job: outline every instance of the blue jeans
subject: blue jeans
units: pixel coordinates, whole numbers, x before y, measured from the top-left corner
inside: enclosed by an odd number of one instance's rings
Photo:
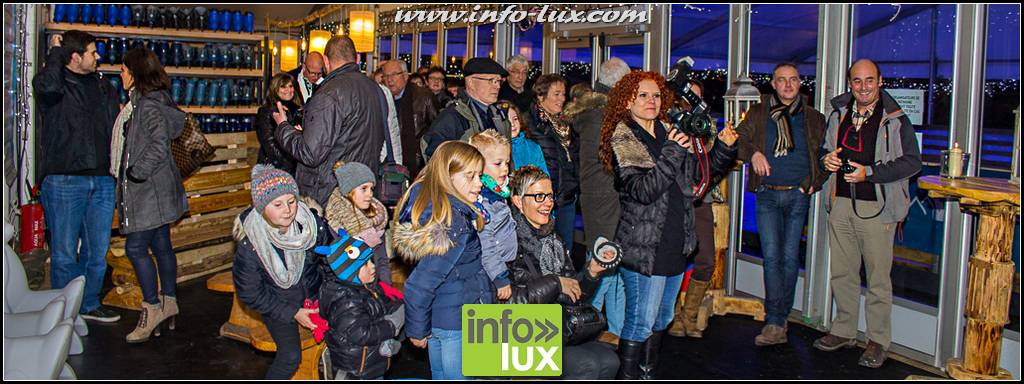
[[[620,266],[620,272],[625,290],[625,320],[620,338],[638,342],[644,342],[653,332],[666,330],[674,317],[675,303],[685,274],[670,276],[646,276]]]
[[[106,256],[109,247],[115,200],[115,182],[112,176],[89,176],[47,175],[41,185],[41,198],[46,224],[51,233],[50,247],[51,251],[51,284],[53,289],[61,289],[77,276],[85,276],[86,280],[80,313],[87,313],[100,307],[99,293],[102,287],[107,267]]]
[[[575,200],[571,203],[566,203],[565,205],[557,207],[555,212],[556,218],[556,230],[563,241],[563,243],[567,252],[572,253],[576,218]]]
[[[432,377],[432,380],[460,380],[465,378],[462,374],[462,352],[461,348],[462,334],[462,330],[446,330],[438,328],[431,328],[431,336],[428,340],[428,352]]]
[[[159,274],[160,288],[160,294],[176,297],[176,281],[177,263],[176,256],[172,248],[170,237],[170,223],[153,229],[127,234],[125,246],[126,255],[131,263],[139,282],[143,295],[143,301],[152,304],[156,304],[160,302],[157,291],[157,274]],[[151,248],[157,261],[155,266],[149,252]]]
[[[616,273],[602,277],[601,282],[591,301],[592,305],[599,311],[604,307],[608,325],[608,331],[617,336],[621,335],[625,314],[625,295],[623,282],[620,274],[617,270]],[[592,256],[589,251],[587,257],[588,262]]]
[[[785,326],[787,318],[793,305],[796,284],[799,272],[799,248],[802,232],[809,208],[809,196],[796,189],[786,191],[764,190],[756,194],[756,217],[764,263],[764,273],[766,324]]]

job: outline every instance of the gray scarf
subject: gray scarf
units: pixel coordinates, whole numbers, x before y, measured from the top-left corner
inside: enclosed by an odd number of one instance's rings
[[[795,101],[788,105],[783,104],[778,95],[773,93],[769,101],[770,118],[775,121],[778,130],[776,140],[773,149],[773,153],[775,158],[786,156],[789,151],[793,149],[793,140],[791,135],[790,118],[801,111],[803,96],[799,94]]]
[[[133,113],[135,96],[135,91],[133,87],[130,93],[129,102],[121,109],[112,128],[110,164],[111,164],[109,171],[112,175],[119,176],[120,166],[122,159],[125,140],[125,127],[128,123]]]
[[[294,221],[283,234],[267,222],[260,212],[250,212],[243,224],[245,233],[254,247],[264,268],[272,278],[275,284],[280,288],[287,289],[297,283],[302,275],[306,251],[314,246],[317,238],[317,224],[311,212],[306,204],[301,201],[297,203],[298,211]],[[284,251],[284,261],[277,255],[276,248]]]
[[[541,275],[562,275],[566,253],[562,241],[554,232],[554,220],[536,229],[528,222],[523,213],[513,206],[511,208],[513,216],[516,221],[516,229],[520,254],[531,254],[539,263]]]

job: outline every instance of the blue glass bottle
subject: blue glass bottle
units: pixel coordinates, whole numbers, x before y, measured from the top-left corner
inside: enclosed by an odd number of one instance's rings
[[[66,4],[55,4],[54,7],[53,22],[57,23],[61,23],[65,21],[66,13]]]
[[[73,24],[78,22],[79,5],[73,3],[65,5],[65,19],[67,23],[71,23]]]
[[[193,63],[194,53],[194,47],[186,44],[182,46],[182,60],[180,65],[187,67],[191,67]]]
[[[243,105],[250,105],[254,104],[253,101],[253,88],[250,80],[244,80],[241,89],[241,96]]]
[[[243,17],[241,11],[235,9],[232,13],[231,31],[236,32],[241,32],[243,25]]]
[[[206,44],[203,48],[199,49],[197,58],[198,66],[203,67],[208,67],[209,65],[212,46],[211,44]]]
[[[180,78],[175,77],[171,81],[171,92],[172,98],[177,105],[182,105],[183,100],[182,97],[183,95],[182,82]]]
[[[103,4],[94,5],[93,14],[93,20],[91,20],[92,24],[101,25],[106,21],[106,11],[105,13],[106,8]]]
[[[205,7],[194,7],[192,12],[194,13],[194,28],[197,30],[203,30],[208,28],[208,19],[209,15]]]
[[[106,12],[106,20],[107,25],[112,26],[117,26],[119,23],[120,11],[117,5],[113,4],[108,4]]]
[[[206,90],[208,86],[208,79],[199,79],[196,84],[195,97],[193,101],[192,105],[200,106],[205,104],[206,100]]]
[[[131,25],[137,27],[143,27],[146,23],[146,16],[145,7],[142,5],[132,5],[131,8],[132,12]]]
[[[146,48],[146,45],[143,39],[133,39],[131,42],[129,50],[130,49]]]
[[[244,80],[237,80],[232,82],[231,83],[231,95],[229,103],[232,105],[239,105],[243,104],[242,91],[241,89],[244,82]]]
[[[116,76],[110,76],[109,78],[109,82],[116,92],[120,93],[123,89],[120,77],[115,75]]]
[[[228,132],[227,122],[226,118],[222,115],[217,115],[217,123],[218,131],[219,133],[223,133]]]
[[[107,56],[107,42],[103,40],[96,40],[95,43],[96,52],[99,57],[98,63],[104,63],[105,59]]]
[[[243,30],[247,33],[254,33],[254,13],[250,11],[246,11],[244,18],[244,26]]]
[[[93,5],[89,4],[83,4],[79,6],[81,10],[81,15],[80,20],[82,24],[89,24],[92,20],[93,9]]]
[[[223,32],[228,32],[230,29],[231,19],[231,15],[230,11],[226,10],[222,10],[220,16],[219,30]]]
[[[106,56],[101,55],[101,59],[106,63],[111,64],[120,64],[120,54],[122,43],[121,38],[113,37],[109,39],[107,49]],[[99,47],[97,45],[97,51],[99,51]]]
[[[125,4],[120,6],[118,10],[119,14],[118,20],[120,26],[126,27],[131,25],[132,19],[132,14],[131,7]]]
[[[222,80],[220,87],[220,96],[218,100],[220,106],[224,107],[228,106],[231,98],[232,92],[232,80]]]
[[[216,9],[211,9],[208,13],[208,30],[216,31],[219,26],[220,22],[220,12]]]
[[[221,82],[220,80],[213,80],[210,84],[207,90],[207,99],[206,106],[216,106],[219,102]]]
[[[185,87],[184,96],[182,101],[182,105],[192,105],[196,87],[197,79],[195,78],[187,78],[185,81]]]

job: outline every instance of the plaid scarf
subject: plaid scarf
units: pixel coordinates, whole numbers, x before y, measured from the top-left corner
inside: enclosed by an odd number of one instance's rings
[[[778,130],[776,140],[773,148],[774,158],[782,157],[787,155],[789,151],[793,149],[794,144],[791,134],[790,119],[802,109],[802,96],[798,95],[795,101],[788,105],[782,103],[777,94],[773,94],[769,102],[769,108],[770,118],[775,121]]]

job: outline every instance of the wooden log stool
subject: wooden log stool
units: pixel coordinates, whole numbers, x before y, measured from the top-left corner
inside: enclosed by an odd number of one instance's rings
[[[929,191],[929,197],[960,200],[960,210],[980,216],[974,252],[969,261],[965,313],[967,321],[963,344],[964,357],[947,360],[946,371],[953,379],[966,380],[992,379],[1012,380],[1012,373],[999,367],[1003,326],[1009,322],[1008,314],[1012,292],[1015,267],[1012,258],[1015,216],[1020,214],[1020,188],[1003,179],[969,177],[964,179],[948,179],[935,176],[926,176],[918,179],[918,187]]]
[[[220,335],[229,338],[248,343],[260,351],[276,352],[277,348],[259,313],[251,309],[241,302],[233,285],[232,272],[228,271],[217,274],[207,281],[207,288],[213,291],[233,294],[232,305],[229,319],[220,327]],[[298,326],[301,340],[301,358],[299,367],[296,373],[292,376],[291,380],[320,380],[319,364],[326,346],[326,342],[317,344],[310,330]]]

